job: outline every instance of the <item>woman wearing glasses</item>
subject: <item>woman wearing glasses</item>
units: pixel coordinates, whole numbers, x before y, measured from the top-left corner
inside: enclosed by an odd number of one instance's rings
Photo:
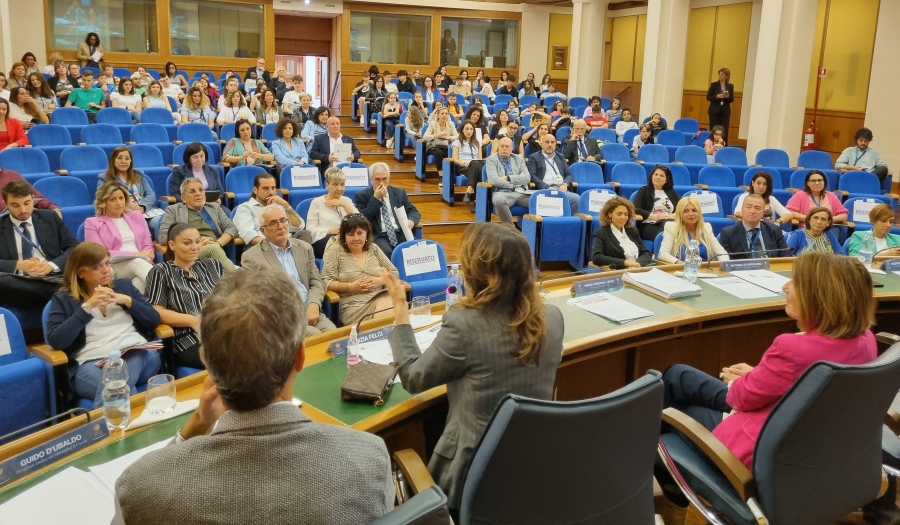
[[[818,170],[810,170],[805,177],[804,188],[793,195],[786,205],[787,209],[792,212],[794,218],[800,222],[799,228],[804,228],[807,216],[812,208],[823,207],[831,211],[834,224],[845,222],[848,216],[848,210],[843,206],[839,197],[835,194],[826,190],[826,177],[824,173]]]
[[[384,288],[385,283],[382,276],[382,268],[396,276],[400,274],[390,260],[373,241],[372,226],[366,217],[358,212],[346,216],[342,219],[337,237],[329,242],[325,250],[322,275],[326,288],[340,295],[340,316],[343,325],[355,324],[369,315],[379,311],[381,315],[391,315],[392,299]]]
[[[317,197],[311,202],[307,216],[307,224],[306,229],[311,232],[312,242],[315,258],[322,259],[328,242],[339,233],[342,220],[346,216],[359,213],[352,200],[344,195],[346,176],[340,168],[330,167],[324,173],[325,184],[328,194]]]

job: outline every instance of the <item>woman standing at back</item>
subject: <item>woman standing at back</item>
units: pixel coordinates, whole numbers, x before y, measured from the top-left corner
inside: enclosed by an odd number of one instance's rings
[[[382,276],[393,299],[395,324],[389,340],[404,388],[413,394],[446,384],[449,410],[446,426],[429,463],[429,470],[449,499],[448,505],[453,512],[458,512],[466,473],[473,451],[499,402],[507,393],[548,400],[552,397],[556,372],[563,350],[564,321],[558,307],[543,304],[536,290],[528,243],[523,235],[510,226],[497,223],[472,223],[464,232],[461,250],[461,268],[466,290],[459,303],[444,313],[442,328],[429,348],[423,352],[418,347],[410,324],[405,289],[397,277],[382,269]]]

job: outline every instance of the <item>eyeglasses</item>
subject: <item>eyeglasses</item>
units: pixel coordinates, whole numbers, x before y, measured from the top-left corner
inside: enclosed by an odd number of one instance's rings
[[[278,226],[285,225],[289,222],[287,218],[283,218],[279,220],[270,221],[266,226],[269,228],[277,228]]]
[[[824,183],[824,179],[809,179],[808,182],[814,184],[819,184]]]
[[[360,213],[352,213],[354,214],[350,214],[343,217],[342,222],[345,222],[351,220],[351,219],[364,218],[364,215]]]

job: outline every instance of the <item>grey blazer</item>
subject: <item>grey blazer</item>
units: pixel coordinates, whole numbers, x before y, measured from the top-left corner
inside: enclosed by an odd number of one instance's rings
[[[512,190],[517,186],[527,186],[531,179],[529,172],[522,157],[516,154],[510,154],[510,180],[508,181],[501,178],[505,173],[504,167],[498,154],[491,154],[486,161],[486,174],[488,178],[488,182],[492,184],[494,188],[501,190]]]
[[[450,508],[458,509],[469,464],[475,447],[500,400],[505,394],[515,394],[543,400],[551,399],[557,370],[563,351],[564,320],[559,308],[546,304],[547,336],[537,364],[532,360],[523,367],[511,354],[519,348],[505,329],[511,314],[464,307],[453,308],[444,314],[442,327],[432,345],[422,353],[417,346],[412,328],[409,324],[396,326],[388,337],[404,388],[411,393],[418,393],[446,383],[449,412],[444,431],[435,448],[428,467],[438,484],[447,495]]]
[[[313,250],[311,245],[298,239],[290,238],[292,253],[297,270],[301,280],[309,292],[307,304],[315,303],[321,307],[325,294],[325,287],[315,262]],[[244,270],[259,270],[270,269],[283,271],[282,266],[271,245],[266,239],[242,253],[241,265]]]
[[[210,435],[196,437],[181,443],[172,442],[164,448],[147,454],[125,470],[116,483],[116,513],[113,523],[134,525],[155,523],[232,524],[259,523],[293,525],[357,525],[371,522],[393,508],[394,496],[389,455],[382,439],[374,435],[333,425],[313,422],[289,402],[279,402],[251,412],[226,411]]]
[[[169,228],[176,223],[189,223],[188,213],[189,209],[182,201],[178,203],[169,205],[166,209],[160,224],[157,236],[157,241],[163,245],[167,243],[167,236]],[[217,203],[206,202],[204,207],[217,229],[219,234],[228,233],[234,237],[238,237],[238,231],[228,216]]]

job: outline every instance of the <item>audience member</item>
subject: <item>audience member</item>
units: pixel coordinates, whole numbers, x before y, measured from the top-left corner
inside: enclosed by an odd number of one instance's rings
[[[551,122],[551,131],[555,134],[557,130],[567,126],[571,127],[575,119],[573,118],[572,114],[572,110],[569,106],[564,106],[560,111],[560,116]]]
[[[614,197],[605,203],[599,214],[599,221],[601,225],[593,234],[592,261],[597,266],[609,265],[613,269],[639,268],[646,266],[650,263],[652,255],[643,242],[637,229],[633,223],[635,214],[633,204],[628,200],[622,197]]]
[[[584,116],[584,120],[591,129],[609,128],[609,122],[604,111],[600,105],[599,100],[592,100],[591,106],[588,107]]]
[[[417,92],[415,84],[413,80],[408,77],[408,73],[405,69],[400,69],[397,74],[399,83],[398,81],[397,88],[398,92],[404,92],[408,93],[413,94]]]
[[[498,88],[496,91],[496,95],[508,95],[512,96],[514,100],[518,101],[518,90],[516,87],[516,77],[511,74],[507,76],[506,83]]]
[[[216,191],[219,195],[215,202],[221,206],[224,195],[224,186],[217,169],[207,163],[207,153],[206,146],[199,142],[194,142],[187,145],[183,154],[183,164],[172,168],[172,173],[169,179],[168,194],[175,197],[177,201],[181,201],[181,184],[186,178],[194,177],[201,181],[204,192]]]
[[[261,140],[253,138],[253,131],[252,122],[245,119],[241,119],[235,122],[235,137],[230,140],[223,150],[223,162],[229,163],[233,166],[242,166],[257,165],[265,163],[273,163],[275,159],[273,154],[268,150]]]
[[[849,212],[843,205],[840,198],[832,192],[826,190],[827,179],[824,173],[818,170],[811,170],[805,175],[804,187],[793,195],[786,205],[787,209],[793,213],[793,219],[799,220],[799,227],[803,228],[806,217],[811,208],[821,206],[827,208],[833,213],[833,223],[842,223],[846,221]]]
[[[271,78],[270,74],[266,69],[266,62],[265,58],[261,57],[257,59],[257,62],[255,67],[249,67],[245,75],[245,78],[250,77],[251,71],[255,72],[257,77],[263,79],[267,84],[271,83]]]
[[[17,87],[27,88],[27,76],[28,74],[26,65],[22,62],[15,62],[10,69],[8,76],[8,83],[10,89]]]
[[[222,249],[239,234],[233,223],[217,204],[206,202],[201,180],[190,176],[181,183],[182,202],[168,205],[160,225],[157,237],[159,243],[164,245],[170,241],[169,229],[179,223],[184,223],[198,232],[199,238],[195,241],[198,246],[198,257],[204,259],[208,258],[216,260],[226,272],[235,271],[235,267]]]
[[[883,182],[889,173],[889,169],[878,152],[868,145],[874,138],[872,133],[868,128],[864,127],[856,131],[854,138],[856,145],[845,149],[838,158],[835,163],[835,169],[842,171],[847,176],[848,172],[855,171],[866,171],[874,174]]]
[[[435,80],[433,76],[426,76],[423,81],[422,92],[425,103],[433,104],[436,100],[440,99],[440,94],[437,90],[437,86]]]
[[[499,146],[499,140],[505,137],[509,138],[512,142],[512,153],[516,154],[524,158],[524,141],[522,140],[522,136],[519,132],[519,123],[514,120],[510,120],[506,127],[506,130],[503,134],[498,132],[496,136],[492,141],[492,151],[496,151]]]
[[[450,122],[449,112],[447,108],[442,108],[435,111],[437,115],[437,120],[433,124],[429,125],[422,139],[426,142],[426,157],[431,156],[434,160],[434,166],[438,173],[439,181],[442,181],[443,161],[448,156],[449,150],[449,144],[458,139],[458,133],[452,122]]]
[[[715,259],[721,261],[729,260],[728,254],[716,238],[711,225],[704,221],[699,200],[693,194],[684,197],[679,201],[675,211],[675,219],[665,223],[658,259],[666,263],[684,263],[686,256],[686,250],[692,240],[697,240],[701,260],[706,261]]]
[[[646,124],[650,126],[651,134],[654,143],[656,142],[656,138],[660,132],[667,129],[667,124],[663,121],[660,113],[653,113],[649,119]]]
[[[541,140],[543,136],[550,134],[550,128],[548,123],[542,123],[529,129],[522,134],[522,138],[529,150],[530,154],[534,154],[542,149]],[[555,136],[554,138],[554,144],[555,142]]]
[[[283,118],[275,96],[275,92],[263,86],[254,95],[252,102],[255,105],[253,109],[257,128],[261,131],[267,124],[276,124]],[[298,110],[293,113],[303,115],[298,106]],[[297,125],[297,136],[299,136],[299,129],[301,125]]]
[[[468,109],[465,114],[463,120],[468,120],[472,122],[475,130],[476,143],[482,148],[483,152],[491,141],[487,121],[485,116],[486,108],[479,103],[473,103]],[[462,125],[460,123],[460,131]]]
[[[293,90],[285,93],[282,99],[282,111],[285,116],[289,116],[293,114],[294,110],[301,104],[301,97],[304,93],[303,83],[304,83],[302,75],[297,74],[292,77],[292,82]]]
[[[454,84],[449,87],[448,94],[454,94],[461,97],[466,101],[470,98],[472,94],[471,90],[469,86],[465,84],[465,76],[461,75],[457,75],[455,84]]]
[[[527,96],[532,96],[536,97],[539,96],[539,92],[535,90],[533,80],[526,79],[522,84],[522,86],[518,92],[519,98]]]
[[[9,87],[7,81],[6,75],[0,71],[0,98],[4,99],[8,101],[9,99]]]
[[[496,112],[495,121],[490,130],[490,138],[494,140],[500,137],[507,135],[507,127],[512,120],[505,109],[501,109]]]
[[[437,90],[441,91],[442,95],[449,89],[450,85],[450,80],[449,76],[445,72],[446,68],[442,68],[444,71],[435,72],[434,76],[435,82],[435,86]]]
[[[730,83],[730,70],[727,68],[723,68],[718,71],[718,80],[712,83],[709,88],[707,95],[707,99],[710,103],[708,109],[709,123],[711,130],[717,126],[721,126],[723,130],[722,141],[727,143],[731,112],[731,103],[734,102],[735,89],[734,85]]]
[[[655,141],[652,135],[652,130],[651,125],[644,123],[639,128],[639,132],[632,141],[630,153],[632,158],[637,158],[640,148],[647,144],[651,144]]]
[[[410,141],[414,142],[422,138],[422,133],[425,122],[422,112],[417,105],[412,105],[406,115],[404,122],[404,133],[407,139],[407,143],[404,145],[409,145]],[[421,92],[417,94],[421,97]]]
[[[809,251],[831,253],[842,255],[847,255],[840,242],[831,230],[832,224],[832,212],[826,207],[814,207],[808,213],[805,228],[794,230],[787,235],[786,242],[793,255],[797,256],[804,252]]]
[[[417,91],[414,95],[413,101],[410,104],[408,109],[412,109],[414,106],[419,112],[421,117],[426,118],[429,114],[429,109],[428,104],[425,103],[422,93]]]
[[[412,78],[411,78],[415,86],[421,88],[423,84],[423,77],[421,76],[421,72],[419,68],[415,68],[413,71]],[[399,77],[399,72],[398,75]]]
[[[57,61],[63,61],[64,59],[61,53],[57,52],[53,52],[48,55],[47,64],[41,72],[47,75],[54,75],[56,69],[55,65]]]
[[[299,105],[296,106],[292,113],[292,117],[301,127],[305,125],[307,121],[312,120],[316,108],[311,106],[313,96],[308,93],[304,93],[300,95]]]
[[[186,99],[180,110],[182,124],[191,123],[202,123],[207,125],[211,131],[215,129],[215,113],[210,106],[210,100],[200,87],[192,87],[189,91]],[[214,137],[218,137],[213,131]]]
[[[250,199],[237,207],[235,212],[233,221],[239,235],[246,246],[254,246],[264,240],[263,232],[259,228],[259,218],[266,206],[276,204],[284,208],[289,221],[288,228],[293,237],[309,243],[312,235],[304,229],[304,221],[290,205],[278,193],[275,176],[267,172],[256,174]]]
[[[346,136],[341,133],[341,128],[340,119],[335,116],[327,118],[326,125],[329,131],[325,134],[316,135],[313,139],[312,145],[309,149],[309,156],[313,159],[319,161],[320,172],[324,174],[325,170],[333,164],[348,162],[357,162],[361,156],[353,138]],[[350,154],[342,157],[338,156],[334,146],[340,144],[349,144],[350,148]]]
[[[742,219],[741,212],[744,200],[748,194],[757,194],[762,196],[765,203],[763,216],[763,220],[774,224],[779,227],[784,223],[790,223],[793,214],[779,202],[772,194],[773,185],[772,176],[767,172],[761,171],[754,174],[747,192],[739,196],[734,212],[735,217]]]
[[[162,90],[162,84],[158,81],[154,80],[150,84],[147,92],[143,99],[143,108],[157,108],[164,109],[172,115],[174,123],[179,123],[181,119],[178,112],[173,112],[168,98]]]
[[[143,172],[134,168],[132,154],[127,147],[122,146],[114,149],[110,156],[106,172],[98,174],[97,190],[108,181],[116,181],[122,184],[128,191],[127,209],[142,212],[145,217],[153,217],[163,214],[159,209],[156,195],[152,184]]]
[[[356,83],[351,93],[353,94],[357,94],[359,98],[364,98],[366,91],[375,83],[370,77],[368,71],[363,71],[361,74],[361,80]],[[361,104],[360,107],[361,110]]]
[[[404,208],[406,219],[406,225],[410,231],[421,221],[421,214],[410,201],[405,190],[394,186],[390,186],[390,170],[387,164],[383,162],[377,162],[369,166],[371,185],[355,194],[354,201],[356,207],[370,223],[372,240],[389,259],[395,247],[405,240],[399,217],[396,208]]]
[[[610,109],[605,111],[606,118],[610,121],[621,117],[622,112],[621,99],[618,97],[613,97],[610,105]]]
[[[166,226],[166,236],[159,240],[167,245],[166,262],[155,265],[148,275],[146,297],[160,316],[160,322],[174,328],[173,348],[175,365],[199,369],[205,368],[200,356],[200,310],[203,302],[226,272],[218,260],[199,257],[202,250],[207,247],[203,243],[205,239],[196,228],[184,222]]]
[[[642,221],[639,227],[642,239],[654,241],[658,233],[662,232],[666,222],[675,219],[675,212],[679,197],[674,188],[673,176],[668,166],[661,164],[656,164],[647,179],[647,184],[639,189],[632,200],[634,204],[636,213],[642,217]]]
[[[298,123],[290,118],[282,118],[278,123],[275,130],[275,135],[279,138],[270,144],[276,165],[276,173],[281,173],[284,168],[292,165],[309,164],[309,157],[305,146],[303,142],[300,138],[300,127]]]
[[[236,91],[240,93],[244,100],[245,105],[249,98],[236,77],[231,77],[226,80],[221,94],[218,98],[218,103],[216,107],[218,111],[222,111],[226,105],[226,101],[230,98],[230,94]]]
[[[58,213],[48,210],[35,210],[32,188],[26,181],[13,181],[2,186],[2,197],[9,213],[0,216],[0,269],[0,304],[5,307],[24,308],[43,307],[57,289],[56,282],[39,278],[61,272],[72,249],[79,243],[65,225]],[[20,276],[34,277],[29,280]]]
[[[29,146],[29,141],[21,123],[18,119],[9,116],[11,105],[7,99],[0,98],[0,150]]]
[[[552,83],[552,78],[549,73],[545,73],[540,83],[537,88],[540,93],[542,93],[549,90],[549,87]]]
[[[83,42],[79,43],[76,54],[83,67],[90,67],[101,68],[100,64],[103,60],[103,56],[105,51],[99,39],[99,35],[95,32],[89,32]]]
[[[31,192],[34,202],[34,207],[38,209],[49,210],[56,210],[61,217],[61,211],[56,204],[42,194],[37,190],[31,187]],[[12,182],[24,182],[31,186],[18,172],[8,169],[0,168],[0,189]],[[0,198],[0,216],[7,210],[6,205],[4,200]],[[0,101],[0,115],[2,115],[4,102]],[[2,138],[2,131],[0,131],[0,138]],[[2,126],[2,121],[0,121],[0,126]]]
[[[875,241],[875,253],[884,256],[900,256],[900,235],[891,232],[895,221],[895,213],[892,207],[886,204],[878,204],[871,209],[868,215],[869,221],[872,225],[871,231]],[[863,238],[869,233],[866,231],[857,231],[851,236],[848,247],[848,255],[854,257],[858,256]],[[2,180],[2,174],[0,174],[0,180]]]
[[[37,63],[36,56],[31,52],[27,52],[22,55],[21,62],[25,63],[26,69],[26,73],[30,75],[32,73],[40,73],[40,68]]]
[[[28,79],[28,85],[27,92],[40,111],[49,116],[59,105],[56,96],[51,88],[42,74],[38,73],[30,73]]]
[[[781,229],[777,226],[762,220],[765,203],[761,195],[749,194],[744,199],[741,222],[726,227],[720,232],[719,236],[722,247],[728,252],[730,259],[742,259],[762,257],[789,257],[791,254]]]
[[[300,134],[301,138],[309,144],[316,136],[328,134],[327,121],[330,116],[330,110],[325,106],[320,106],[315,110],[311,119],[310,119],[304,124]]]
[[[477,90],[480,94],[488,96],[491,102],[493,102],[496,96],[496,94],[493,89],[492,85],[490,84],[491,80],[489,76],[485,76],[481,78],[476,80],[476,86]]]
[[[563,192],[569,202],[572,215],[578,213],[580,198],[576,191],[569,192],[572,181],[572,175],[562,155],[557,152],[555,137],[547,132],[541,139],[541,151],[537,151],[530,156],[526,166],[530,175],[530,179],[536,189],[552,189]]]
[[[466,176],[467,180],[466,192],[463,199],[463,203],[469,203],[474,201],[475,187],[481,180],[481,173],[483,165],[481,144],[478,142],[475,124],[470,120],[466,119],[461,123],[458,138],[451,146],[452,153],[451,162],[457,166],[457,172]],[[472,212],[475,209],[473,203]]]
[[[19,121],[26,133],[36,124],[49,124],[49,118],[36,104],[25,88],[13,87],[10,94],[8,119],[14,119]]]
[[[92,123],[96,123],[99,110],[106,106],[106,94],[101,90],[93,86],[93,74],[89,69],[81,75],[81,88],[72,90],[69,94],[65,105],[78,107],[86,112],[88,120]]]
[[[135,288],[141,293],[145,292],[147,276],[154,265],[155,253],[147,223],[139,211],[129,211],[129,190],[117,180],[103,183],[97,191],[94,203],[97,216],[89,218],[84,223],[84,240],[99,244],[108,250],[110,256],[120,260],[109,263],[115,272],[117,279],[130,279]]]
[[[150,349],[129,348],[156,339],[154,331],[160,322],[160,315],[128,278],[112,279],[113,270],[110,261],[110,254],[104,246],[88,241],[78,245],[72,250],[65,267],[62,290],[53,295],[46,324],[46,340],[49,345],[64,352],[70,358],[67,366],[70,388],[75,396],[93,400],[93,409],[102,407],[104,385],[102,379],[103,369],[100,365],[112,351],[124,352],[121,356],[128,369],[128,384],[132,395],[138,394],[136,384],[144,384],[160,370],[161,362],[159,351]]]
[[[313,199],[310,205],[307,215],[307,229],[311,234],[312,248],[317,259],[322,259],[328,242],[339,232],[341,222],[347,215],[359,213],[352,200],[344,195],[346,178],[344,173],[340,168],[332,167],[326,170],[324,177],[327,194]]]
[[[256,122],[255,114],[249,108],[245,103],[244,98],[239,91],[228,91],[224,106],[220,108],[216,121],[220,127],[227,123],[232,122],[236,123],[242,120],[247,121],[251,127],[251,137],[252,135],[252,127]]]
[[[460,120],[464,115],[465,111],[462,106],[458,102],[457,95],[453,93],[449,93],[447,96],[447,101],[446,108],[449,112],[456,120]]]
[[[602,108],[602,98],[597,95],[593,95],[589,100],[589,104],[585,109],[582,118],[587,119],[588,117],[595,116],[601,117],[608,120],[610,118]]]
[[[591,137],[587,136],[588,126],[584,120],[578,119],[572,123],[571,130],[571,135],[568,139],[564,140],[563,154],[566,161],[570,165],[581,161],[599,162],[602,158],[597,141]]]
[[[384,137],[386,141],[386,147],[393,150],[395,137],[394,139],[396,126],[399,122],[402,110],[402,106],[399,102],[397,93],[388,93],[385,103],[382,108],[382,121],[384,132]]]
[[[630,109],[626,108],[622,110],[622,117],[616,124],[615,130],[618,142],[623,143],[624,141],[624,133],[630,129],[639,129],[638,123],[632,120],[632,115]]]
[[[391,315],[392,298],[384,288],[385,283],[381,272],[382,268],[395,275],[399,274],[388,257],[373,241],[372,224],[363,214],[351,214],[344,217],[337,237],[327,244],[324,256],[322,275],[326,288],[340,295],[340,316],[342,325],[352,325],[372,315],[381,316]]]
[[[496,88],[498,90],[507,84],[509,77],[509,72],[505,70],[501,72]]]
[[[65,105],[71,92],[77,89],[80,80],[68,76],[68,69],[63,61],[58,61],[54,67],[55,75],[48,79],[48,84],[54,91],[61,104]]]
[[[277,203],[266,205],[258,217],[258,227],[266,238],[242,254],[241,264],[243,268],[250,271],[273,270],[286,273],[300,290],[300,295],[307,312],[306,327],[307,336],[314,335],[337,328],[328,318],[320,313],[326,290],[316,264],[312,247],[307,242],[290,237],[289,226],[290,221],[288,209]]]
[[[183,103],[186,97],[186,93],[178,86],[171,83],[171,79],[165,74],[161,74],[159,80],[164,96],[171,97],[178,103]]]
[[[146,70],[143,66],[138,66],[135,71],[131,76],[132,82],[133,80],[134,93],[142,97],[146,92],[148,86],[154,79]]]
[[[271,90],[275,92],[277,100],[283,100],[284,96],[292,86],[292,80],[287,77],[285,66],[276,66],[275,74],[268,86]]]
[[[189,81],[183,74],[179,73],[176,64],[170,61],[165,64],[163,74],[160,75],[160,80],[164,77],[169,78],[171,85],[176,87],[183,91],[188,89]]]
[[[384,86],[386,93],[398,93],[398,89],[396,84],[392,82],[392,73],[386,69],[382,74],[383,78]]]
[[[428,467],[436,482],[448,496],[448,505],[453,512],[459,509],[467,471],[473,453],[500,400],[510,394],[545,400],[552,400],[556,373],[563,351],[564,320],[558,308],[543,302],[536,290],[530,247],[524,236],[509,226],[493,223],[473,223],[465,229],[461,249],[461,271],[465,276],[467,292],[458,305],[444,313],[442,328],[433,343],[424,352],[418,347],[409,319],[404,287],[398,278],[382,270],[382,276],[393,299],[395,322],[389,340],[404,388],[416,394],[446,383],[450,407],[444,432],[434,451]]]
[[[720,149],[726,147],[725,136],[725,131],[722,126],[716,125],[711,128],[710,134],[704,143],[704,148],[707,155],[707,164],[715,164],[715,156]]]
[[[511,224],[513,223],[510,208],[515,205],[529,208],[529,195],[524,193],[531,178],[522,157],[513,153],[513,141],[508,137],[499,138],[495,152],[486,160],[486,172],[489,183],[493,186],[492,202],[501,221]]]
[[[365,97],[360,97],[359,102],[361,119],[365,114],[362,108],[367,105],[369,110],[370,125],[377,125],[374,119],[374,115],[380,111],[387,94],[384,80],[382,76],[378,76],[374,80],[373,84],[368,88],[364,88]]]

